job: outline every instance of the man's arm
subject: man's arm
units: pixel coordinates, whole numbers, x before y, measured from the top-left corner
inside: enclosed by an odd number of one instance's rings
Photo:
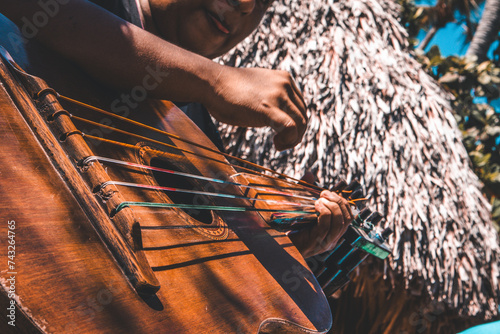
[[[307,122],[305,106],[301,95],[289,74],[285,72],[262,69],[239,69],[220,65],[208,59],[178,47],[111,14],[86,0],[55,0],[47,2],[58,5],[55,14],[49,17],[47,24],[40,28],[35,38],[50,48],[76,63],[92,76],[98,80],[115,87],[127,90],[142,84],[148,67],[163,73],[168,73],[168,77],[150,91],[151,97],[172,100],[198,102],[204,104],[215,118],[225,123],[242,126],[270,126],[276,131],[275,144],[279,150],[295,146],[301,140]],[[43,10],[37,0],[1,0],[0,5],[0,12],[22,28],[23,20],[32,20],[37,13]]]

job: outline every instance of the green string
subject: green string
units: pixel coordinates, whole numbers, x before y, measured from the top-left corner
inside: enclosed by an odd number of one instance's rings
[[[221,206],[202,205],[184,204],[169,203],[139,202],[127,202],[127,201],[119,204],[114,211],[114,215],[123,209],[123,208],[133,206],[151,207],[158,208],[171,208],[188,209],[207,210],[224,211],[247,212],[269,212],[305,214],[314,214],[315,212],[308,211],[292,210],[284,210],[264,209],[260,209],[252,207],[243,207]]]

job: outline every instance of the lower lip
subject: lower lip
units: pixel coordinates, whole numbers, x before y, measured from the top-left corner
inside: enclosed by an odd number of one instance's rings
[[[213,15],[207,12],[207,15],[209,19],[217,29],[218,30],[224,34],[226,35],[229,34],[229,31],[222,25],[220,21],[216,19]]]

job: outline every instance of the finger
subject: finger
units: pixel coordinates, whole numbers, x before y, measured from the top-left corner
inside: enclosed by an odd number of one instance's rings
[[[289,125],[281,127],[273,127],[276,133],[273,139],[274,144],[276,149],[280,151],[294,147],[298,137],[298,133],[296,127],[292,125]]]
[[[320,199],[315,202],[315,210],[319,213],[318,222],[313,228],[305,229],[290,236],[293,242],[302,254],[306,257],[325,252],[334,248],[338,241],[347,229],[353,217],[348,202],[343,198],[335,193],[324,191],[320,194]]]
[[[322,250],[330,246],[325,244],[325,240],[331,228],[323,221],[320,223],[318,219],[318,224],[311,228],[304,229],[295,233],[288,235],[294,244],[304,257],[312,256],[323,252]],[[317,210],[322,216],[326,216],[330,214],[329,209],[321,202],[317,201],[315,204]]]
[[[330,203],[326,200],[321,198],[315,202],[315,209],[319,214],[318,219],[318,223],[315,227],[316,229],[315,233],[317,236],[318,242],[323,242],[327,237],[331,229],[330,219],[333,214],[331,208],[326,204]]]
[[[328,231],[324,239],[323,247],[323,251],[329,250],[334,247],[334,246],[342,235],[344,231],[344,226],[347,225],[344,219],[342,211],[338,203],[329,201],[323,198],[317,201],[321,203],[330,211],[325,214],[320,213],[318,220],[318,225],[324,224],[326,229],[328,225]]]
[[[337,205],[337,209],[333,208],[336,204],[328,201],[325,198],[321,198],[315,202],[315,210],[319,213],[318,222],[314,227],[305,229],[289,235],[290,238],[294,244],[304,257],[307,257],[322,253],[333,248],[342,234],[343,234],[338,225],[343,225],[342,220],[342,215]],[[332,220],[335,216],[335,220],[332,225]]]
[[[332,202],[336,202],[339,206],[340,207],[345,221],[349,224],[351,223],[354,218],[354,216],[352,212],[351,207],[348,201],[339,195],[337,193],[325,190],[320,194],[320,198],[324,198]]]
[[[305,132],[307,128],[308,121],[307,112],[305,105],[301,97],[295,94],[294,93],[291,103],[293,103],[294,108],[290,108],[289,111],[293,111],[294,113],[291,117],[296,121],[299,132],[299,138],[297,144],[301,141]]]
[[[279,70],[274,73],[281,75],[282,79],[283,79],[282,83],[288,94],[292,99],[299,109],[301,113],[305,120],[307,120],[306,105],[303,96],[294,79],[290,73],[282,70]]]
[[[292,81],[290,85],[287,89],[289,99],[290,99],[289,103],[292,107],[284,111],[289,113],[292,118],[297,123],[299,130],[299,137],[302,138],[307,126],[308,121],[307,110],[303,97],[292,78]]]
[[[275,130],[276,134],[274,138],[275,149],[282,150],[296,146],[300,141],[305,130],[305,124],[303,123],[303,119],[294,118],[289,114],[298,113],[297,107],[288,105],[288,107],[280,109],[277,108],[273,109],[270,115],[270,122],[269,126]]]
[[[292,77],[291,79],[291,85],[290,85],[293,91],[295,99],[300,110],[302,114],[306,121],[306,123],[308,119],[307,114],[307,107],[302,93],[298,87],[294,79]]]

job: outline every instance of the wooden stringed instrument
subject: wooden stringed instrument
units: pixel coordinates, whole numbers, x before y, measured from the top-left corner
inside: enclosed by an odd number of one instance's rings
[[[4,313],[0,328],[3,333],[324,333],[331,327],[332,317],[322,288],[298,251],[285,234],[269,227],[272,213],[299,215],[313,212],[312,204],[320,189],[277,178],[267,169],[264,174],[254,173],[255,166],[235,167],[185,115],[170,102],[144,99],[129,105],[125,115],[108,112],[121,95],[95,83],[71,64],[32,42],[26,45],[13,45],[7,37],[20,32],[4,19],[0,71],[0,141],[3,145],[0,160],[1,217],[0,304]]]
[[[58,93],[106,110],[120,95],[98,85],[68,63],[32,42],[17,51],[6,39],[2,44],[9,49],[10,57],[5,51],[0,66],[1,141],[3,145],[0,162],[1,188],[1,258],[2,310],[9,308],[10,277],[15,277],[15,327],[7,324],[3,315],[1,331],[20,333],[274,333],[307,333],[326,332],[331,326],[331,315],[324,293],[301,256],[285,234],[269,228],[258,211],[224,211],[142,206],[134,203],[184,204],[191,203],[216,207],[253,207],[242,187],[245,174],[239,174],[187,117],[170,102],[147,100],[130,109],[129,115],[137,124],[61,98]],[[157,187],[171,181],[178,188],[240,196],[236,198],[207,196],[200,193],[183,198]],[[202,178],[176,177],[159,170],[171,170],[197,176]],[[8,259],[7,240],[15,240],[15,257]],[[124,182],[153,187],[122,186],[111,182]],[[187,142],[161,131],[189,137]],[[15,233],[15,238],[7,239],[9,230]],[[4,37],[17,32],[13,27]],[[9,260],[13,269],[5,268]],[[209,180],[224,180],[220,184]]]

